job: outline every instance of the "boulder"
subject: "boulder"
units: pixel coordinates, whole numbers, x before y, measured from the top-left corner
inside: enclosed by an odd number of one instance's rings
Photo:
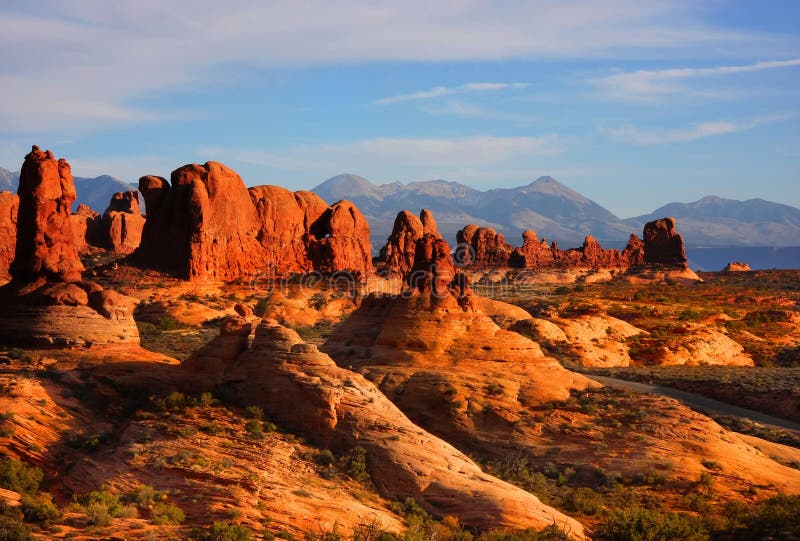
[[[458,265],[482,268],[491,267],[507,267],[513,251],[513,246],[506,242],[503,236],[490,227],[479,227],[473,224],[469,224],[457,233],[457,247],[456,252]]]
[[[645,224],[643,232],[644,242],[644,255],[645,263],[657,264],[673,266],[686,267],[687,263],[683,238],[675,229],[676,223],[675,218],[669,217],[652,221]]]
[[[752,270],[748,263],[744,262],[740,262],[731,262],[726,265],[721,272],[727,272],[725,273],[736,272],[746,272]]]
[[[140,244],[145,221],[141,213],[139,205],[139,191],[116,192],[112,197],[109,204],[102,217],[102,223],[104,246],[113,253],[127,255],[133,252]]]
[[[330,274],[339,271],[347,271],[358,277],[366,276],[372,268],[372,261],[369,225],[363,215],[351,202],[342,200],[326,209],[318,219],[311,224],[308,251],[314,269],[323,273]]]
[[[70,215],[75,246],[80,256],[91,252],[93,247],[103,247],[103,239],[101,216],[85,204],[80,204],[76,212]]]

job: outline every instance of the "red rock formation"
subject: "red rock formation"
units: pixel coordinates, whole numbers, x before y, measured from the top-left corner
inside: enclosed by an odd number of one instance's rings
[[[462,266],[469,266],[481,268],[490,267],[507,267],[514,248],[504,240],[503,235],[498,233],[491,227],[479,227],[470,223],[457,233],[456,262]]]
[[[102,217],[103,245],[112,252],[126,255],[132,253],[140,244],[145,221],[140,210],[138,196],[138,191],[116,192],[112,197],[109,204]]]
[[[631,235],[628,245],[622,252],[612,249],[604,249],[592,235],[586,237],[582,247],[564,250],[559,249],[555,242],[549,245],[544,240],[539,241],[534,231],[528,230],[523,233],[523,247],[515,248],[509,260],[511,266],[537,269],[560,268],[602,268],[625,269],[635,264],[641,257],[641,243],[635,235]]]
[[[76,212],[71,214],[70,218],[75,245],[79,255],[84,255],[92,251],[92,247],[100,247],[103,245],[102,240],[102,227],[100,215],[85,204],[80,204]]]
[[[138,331],[132,316],[132,305],[126,297],[91,282],[81,280],[82,265],[78,257],[69,209],[75,198],[75,188],[68,163],[63,159],[56,161],[49,151],[44,152],[35,146],[27,156],[21,170],[15,256],[10,268],[13,281],[0,289],[0,341],[7,343],[30,343],[50,345],[74,345],[139,343]]]
[[[393,230],[386,244],[381,250],[381,262],[379,266],[382,273],[388,276],[402,277],[411,290],[430,296],[434,300],[440,300],[451,295],[459,299],[459,302],[468,302],[470,292],[465,275],[456,270],[449,244],[442,237],[436,228],[435,218],[429,210],[423,209],[419,220],[408,211],[402,211],[397,216]]]
[[[203,165],[187,165],[173,172],[170,183],[159,177],[141,177],[140,186],[148,211],[140,248],[134,253],[134,259],[146,265],[155,266],[189,279],[204,278],[231,280],[265,272],[280,274],[316,270],[327,273],[342,270],[365,276],[372,272],[368,223],[351,203],[343,201],[329,208],[317,195],[303,191],[293,193],[280,187],[263,186],[247,189],[241,179],[234,171],[214,161]]]
[[[643,233],[644,241],[644,261],[648,263],[686,267],[687,260],[682,236],[675,231],[676,220],[671,217],[652,221],[645,224]]]
[[[327,204],[317,195],[307,191],[292,192],[282,187],[266,185],[249,188],[251,200],[255,205],[260,227],[258,238],[264,253],[264,268],[272,269],[278,274],[289,272],[308,272],[314,268],[307,255],[308,234],[310,227],[328,208]]]
[[[523,243],[521,247],[514,249],[509,261],[510,265],[516,267],[535,268],[549,268],[555,266],[554,252],[556,248],[555,244],[549,246],[543,238],[540,242],[536,233],[532,230],[527,230],[522,233]]]
[[[348,271],[359,277],[368,274],[364,271],[371,268],[372,262],[369,224],[359,210],[349,201],[339,201],[330,207],[311,225],[308,252],[315,269],[320,272],[329,274],[338,271]]]
[[[76,197],[76,192],[69,165],[64,159],[56,160],[50,151],[42,151],[36,145],[26,157],[21,169],[18,192],[20,197],[17,224],[17,237],[15,258],[10,267],[10,273],[15,281],[24,282],[51,279],[68,282],[79,280],[84,268],[77,254],[70,216],[70,208]]]
[[[423,228],[423,234],[432,234],[439,235],[437,224],[433,214],[430,210],[426,209],[422,209],[420,214],[420,218]]]
[[[388,498],[402,501],[410,497],[436,516],[454,515],[465,525],[476,529],[544,527],[556,523],[582,539],[583,529],[579,523],[544,505],[532,494],[484,473],[465,455],[447,443],[415,425],[370,382],[361,375],[337,366],[331,358],[300,338],[295,331],[278,325],[274,320],[263,320],[256,329],[252,343],[247,339],[252,325],[239,317],[225,323],[219,336],[181,366],[200,389],[214,388],[228,400],[243,407],[257,405],[283,426],[300,433],[319,446],[343,453],[358,445],[365,450],[367,469],[376,488]]]
[[[634,234],[631,234],[625,248],[622,253],[623,259],[627,262],[629,267],[636,267],[644,265],[645,261],[645,246],[643,241]]]
[[[739,261],[735,261],[733,262],[729,262],[720,272],[726,273],[743,272],[747,272],[752,270],[748,263]]]
[[[0,282],[10,279],[9,267],[14,258],[16,243],[16,228],[19,200],[18,196],[9,192],[0,192]]]
[[[405,280],[414,264],[414,259],[416,251],[416,244],[423,234],[423,225],[420,219],[410,212],[403,209],[396,217],[392,231],[385,246],[381,249],[379,257],[380,264],[379,268],[382,273],[391,276],[401,277]]]

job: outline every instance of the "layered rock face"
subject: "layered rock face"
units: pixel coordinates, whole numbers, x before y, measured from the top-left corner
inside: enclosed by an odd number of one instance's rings
[[[17,195],[10,192],[0,192],[0,282],[10,279],[9,267],[14,257],[16,242],[16,227],[19,203],[19,199]]]
[[[115,253],[126,255],[132,253],[140,244],[145,221],[140,209],[137,191],[127,191],[125,192],[118,192],[113,195],[108,207],[105,211],[102,218],[102,225],[104,236],[103,243],[107,249]]]
[[[48,345],[72,345],[138,343],[138,331],[132,316],[132,307],[127,298],[113,291],[105,290],[97,284],[82,280],[81,274],[83,267],[78,257],[69,209],[75,198],[75,189],[69,165],[64,159],[56,160],[49,151],[45,152],[34,146],[32,152],[28,154],[22,167],[18,194],[19,198],[15,254],[10,268],[12,281],[0,290],[0,340],[6,343],[32,343]]]
[[[577,522],[542,504],[535,496],[486,474],[466,456],[448,444],[417,427],[371,383],[360,375],[337,366],[329,356],[318,351],[315,346],[302,341],[295,331],[283,327],[271,320],[265,320],[258,325],[251,346],[247,343],[251,324],[238,317],[225,325],[221,335],[183,365],[193,380],[219,385],[218,390],[230,400],[242,406],[259,405],[273,419],[294,432],[299,432],[319,446],[343,452],[358,446],[365,449],[369,473],[378,490],[388,498],[402,500],[411,496],[435,516],[455,515],[463,525],[480,529],[543,527],[556,522],[577,537],[582,537],[582,527]]]
[[[136,260],[150,266],[156,266],[188,279],[203,278],[230,280],[265,272],[280,274],[316,270],[322,272],[347,271],[366,276],[372,272],[370,253],[369,229],[365,219],[351,203],[343,201],[329,207],[317,196],[309,192],[291,192],[280,187],[264,186],[247,189],[238,174],[220,163],[208,162],[204,165],[187,165],[173,172],[170,182],[155,176],[141,177],[139,186],[148,210],[140,248],[133,254]]]
[[[687,263],[683,238],[675,229],[676,223],[674,218],[668,217],[648,222],[644,227],[644,258],[646,263],[680,266],[685,267]]]

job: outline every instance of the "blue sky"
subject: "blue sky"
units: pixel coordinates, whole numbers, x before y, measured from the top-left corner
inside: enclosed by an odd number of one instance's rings
[[[800,206],[800,1],[733,1],[621,0],[381,2],[330,1],[278,2],[112,2],[100,1],[20,2],[6,0],[0,6],[0,166],[17,170],[30,144],[39,144],[70,160],[75,175],[111,174],[132,182],[146,174],[167,175],[187,162],[221,161],[237,170],[249,185],[268,183],[307,189],[336,174],[351,171],[377,182],[447,179],[482,188],[523,185],[542,175],[551,175],[624,217],[645,213],[669,201],[691,201],[708,194],[741,199],[759,197]]]

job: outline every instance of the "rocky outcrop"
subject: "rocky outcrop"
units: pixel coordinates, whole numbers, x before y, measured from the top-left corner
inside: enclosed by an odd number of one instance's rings
[[[102,217],[103,241],[104,246],[113,253],[127,255],[133,252],[140,244],[145,221],[139,206],[139,196],[138,191],[116,192],[112,197],[109,204]]]
[[[14,259],[10,266],[12,281],[0,289],[0,342],[59,346],[134,343],[139,341],[138,331],[132,316],[132,306],[128,298],[91,282],[81,280],[83,267],[78,257],[69,209],[75,198],[75,188],[69,165],[64,159],[56,160],[50,151],[45,152],[34,146],[32,152],[27,155],[21,171],[19,190],[19,208]]]
[[[349,201],[340,201],[326,209],[318,219],[311,225],[309,232],[308,254],[316,271],[329,274],[339,271],[349,272],[359,277],[366,275],[372,266],[372,261],[369,225],[359,210]]]
[[[687,263],[683,238],[675,229],[676,223],[675,218],[669,217],[645,223],[643,234],[644,240],[644,257],[645,263],[685,267]]]
[[[396,217],[392,231],[385,246],[380,251],[378,269],[382,274],[401,278],[405,280],[413,267],[417,242],[425,232],[422,221],[409,211],[403,210]]]
[[[636,235],[631,235],[624,251],[603,248],[592,235],[586,237],[582,247],[564,250],[559,249],[556,243],[548,244],[545,240],[540,241],[534,231],[528,230],[523,233],[523,246],[514,249],[509,259],[510,266],[540,270],[553,268],[570,269],[625,269],[643,264],[644,260],[643,243]]]
[[[305,191],[292,192],[282,187],[266,185],[249,188],[249,193],[256,210],[259,227],[258,240],[262,248],[265,268],[274,270],[277,275],[287,272],[307,272],[313,270],[313,265],[308,256],[307,249],[311,224],[315,223],[329,207],[321,198],[311,192]]]
[[[748,263],[742,262],[736,261],[738,262],[731,262],[726,265],[721,271],[726,273],[737,272],[746,272],[752,270]]]
[[[16,226],[19,202],[18,196],[9,192],[0,192],[0,283],[10,279],[9,267],[14,257],[16,242]]]
[[[510,262],[511,266],[537,269],[554,267],[556,262],[554,254],[557,250],[557,244],[548,244],[545,239],[540,240],[534,230],[527,230],[522,233],[523,243],[521,247],[514,249],[510,258]]]
[[[79,255],[84,255],[91,252],[93,247],[99,247],[103,246],[102,237],[103,237],[102,230],[101,216],[85,204],[80,204],[76,212],[70,216],[74,241]]]
[[[142,177],[139,184],[148,212],[140,246],[133,259],[148,266],[154,266],[188,279],[200,278],[230,280],[268,272],[278,274],[316,270],[327,273],[341,270],[364,276],[372,272],[368,224],[352,203],[341,201],[330,207],[311,192],[291,192],[279,187],[263,186],[247,189],[238,174],[218,162],[208,162],[204,165],[187,165],[173,172],[170,183],[160,177]]]
[[[249,323],[242,319],[234,319],[223,327],[223,333],[183,365],[193,380],[211,382],[229,400],[242,406],[256,405],[263,408],[268,416],[293,432],[299,432],[317,445],[342,453],[358,446],[365,450],[367,469],[374,484],[384,496],[398,500],[413,498],[435,516],[454,515],[464,525],[476,529],[544,527],[553,523],[560,525],[577,537],[582,537],[582,528],[579,523],[544,505],[533,495],[486,474],[465,455],[448,444],[416,426],[370,382],[360,375],[337,366],[331,358],[300,338],[295,331],[281,326],[271,320],[265,320],[257,327],[252,345],[248,345]]]
[[[26,157],[21,169],[18,192],[19,198],[19,208],[17,222],[17,240],[15,258],[10,267],[10,273],[16,282],[35,282],[39,280],[77,281],[84,269],[76,250],[69,209],[77,196],[69,164],[64,159],[56,160],[50,151],[42,151],[35,145]]]
[[[503,267],[508,266],[513,249],[511,245],[505,241],[503,235],[498,233],[492,227],[480,227],[470,224],[457,232],[456,262],[460,265],[483,268],[488,267]]]

